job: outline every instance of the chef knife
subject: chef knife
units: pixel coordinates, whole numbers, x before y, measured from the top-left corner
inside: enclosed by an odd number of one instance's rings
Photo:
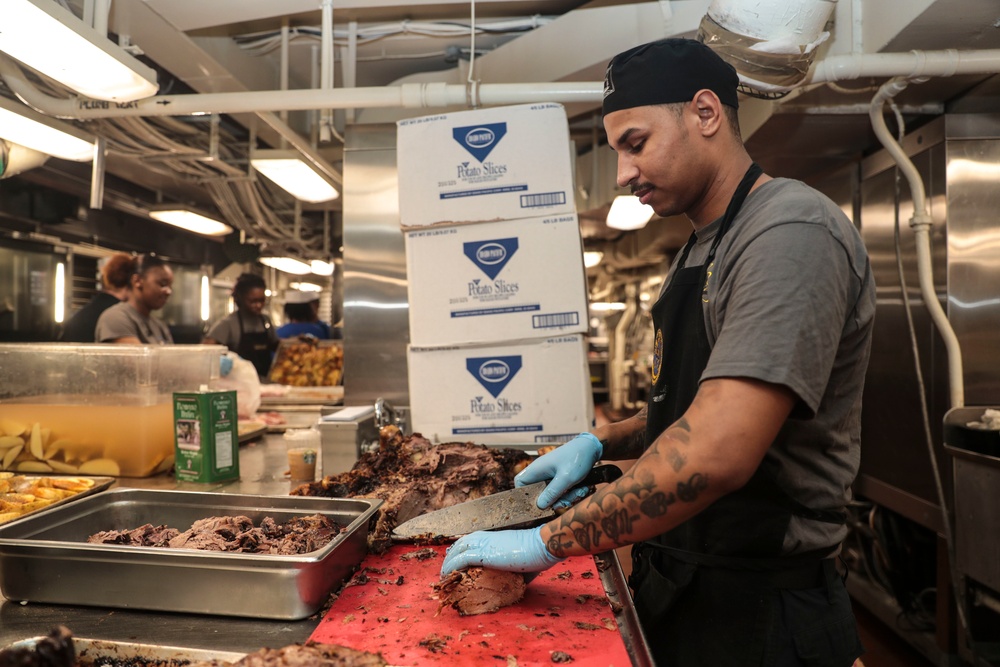
[[[427,513],[406,521],[395,528],[392,534],[394,540],[403,541],[421,538],[425,539],[458,537],[478,530],[491,530],[505,528],[523,528],[541,524],[556,516],[557,512],[551,508],[539,509],[536,503],[537,497],[549,482],[544,481],[493,494]],[[622,471],[615,465],[600,465],[594,467],[581,482],[580,486],[611,482],[621,476]]]

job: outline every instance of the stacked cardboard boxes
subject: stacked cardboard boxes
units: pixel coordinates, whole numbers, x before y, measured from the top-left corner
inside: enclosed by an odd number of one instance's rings
[[[401,221],[406,239],[411,344],[408,351],[410,403],[413,430],[440,442],[466,440],[488,444],[534,444],[563,441],[592,425],[593,408],[586,357],[587,297],[578,221],[574,207],[571,145],[563,106],[554,104],[537,104],[460,112],[399,121],[397,146]]]

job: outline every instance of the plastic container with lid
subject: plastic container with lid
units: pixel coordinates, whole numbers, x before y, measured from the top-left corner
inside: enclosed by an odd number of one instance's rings
[[[174,458],[172,395],[174,391],[194,391],[219,377],[220,358],[227,348],[214,345],[172,345],[168,346],[32,343],[28,344],[0,344],[0,469],[31,473],[64,473],[143,477],[170,469]]]

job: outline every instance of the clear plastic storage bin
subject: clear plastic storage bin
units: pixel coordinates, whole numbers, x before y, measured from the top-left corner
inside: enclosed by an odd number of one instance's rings
[[[187,345],[159,346],[39,343],[0,344],[0,469],[28,473],[64,473],[143,477],[170,469],[174,459],[172,395],[175,391],[194,391],[218,378],[220,357],[226,350],[225,346]]]

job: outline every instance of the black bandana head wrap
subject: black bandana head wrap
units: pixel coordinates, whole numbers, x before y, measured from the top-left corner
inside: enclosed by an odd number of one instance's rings
[[[704,89],[712,90],[725,105],[738,108],[737,87],[739,80],[735,69],[703,43],[691,39],[669,38],[641,45],[619,54],[612,59],[607,68],[604,87],[603,115],[620,110],[642,106],[666,104],[691,101],[697,91]]]

